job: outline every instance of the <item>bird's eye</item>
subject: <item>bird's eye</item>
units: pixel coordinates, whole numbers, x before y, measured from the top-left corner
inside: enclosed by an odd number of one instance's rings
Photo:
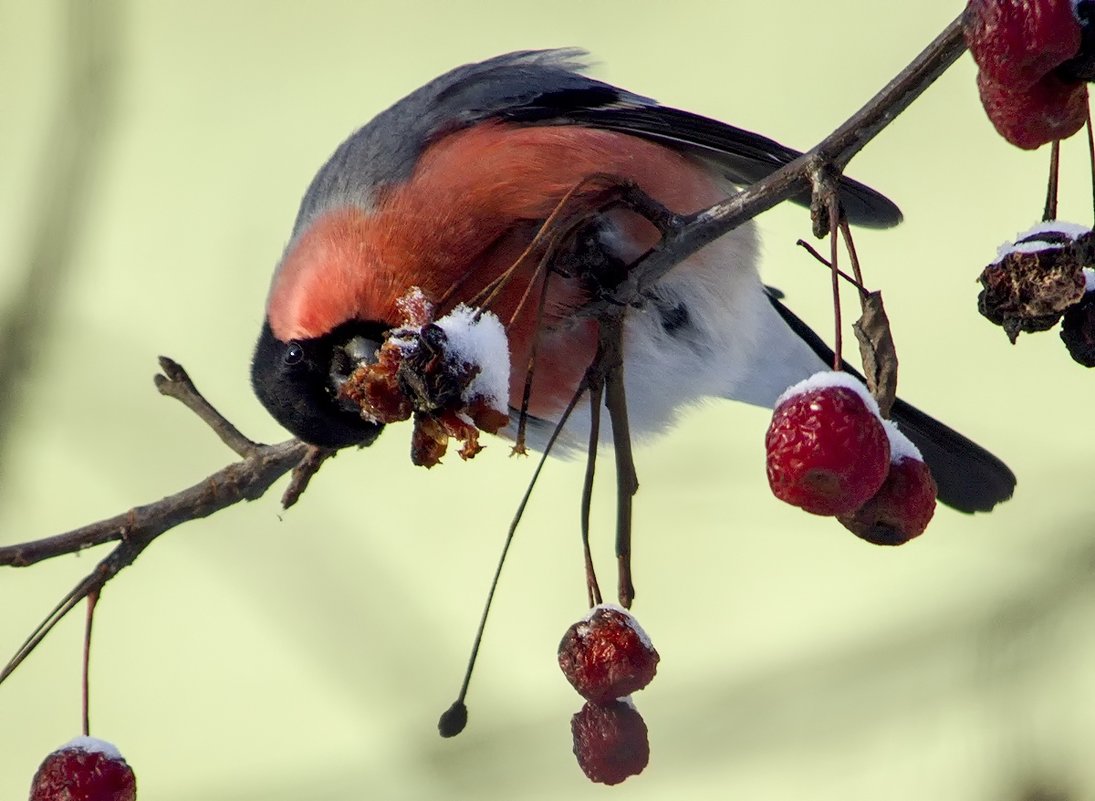
[[[292,341],[288,343],[283,356],[283,360],[285,364],[291,366],[300,363],[304,357],[304,349],[298,342]]]

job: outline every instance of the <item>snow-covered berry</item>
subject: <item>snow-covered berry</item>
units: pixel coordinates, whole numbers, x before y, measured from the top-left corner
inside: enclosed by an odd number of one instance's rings
[[[563,673],[580,695],[592,701],[607,701],[628,695],[645,687],[654,677],[660,657],[646,634],[635,619],[626,609],[610,604],[595,606],[586,617],[571,626],[563,636],[558,649],[558,660]]]
[[[582,770],[591,781],[608,785],[619,784],[629,777],[640,773],[647,765],[650,753],[647,727],[641,716],[628,700],[615,700],[605,703],[587,702],[572,718],[573,751]]]
[[[863,385],[849,374],[825,371],[791,387],[778,399],[766,437],[767,473],[770,486],[777,498],[815,514],[824,515],[848,514],[859,508],[877,492],[885,479],[890,459],[889,442],[874,400]]]
[[[1095,259],[1095,235],[1088,227],[1057,220],[1041,222],[998,249],[996,260],[984,268],[979,278],[982,288],[978,296],[978,310],[990,321],[1003,327],[1013,344],[1021,332],[1034,332],[1051,329],[1060,319],[1063,313],[1083,298],[1087,281],[1084,265]]]
[[[30,794],[30,801],[136,801],[136,783],[134,773],[116,747],[104,741],[88,737],[78,737],[49,754],[39,767],[33,779]]]

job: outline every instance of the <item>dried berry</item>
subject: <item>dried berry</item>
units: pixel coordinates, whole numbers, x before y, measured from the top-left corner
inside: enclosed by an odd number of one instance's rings
[[[1079,302],[1064,312],[1060,335],[1073,359],[1088,368],[1095,367],[1095,288],[1086,292]],[[1089,283],[1095,283],[1094,279]]]
[[[39,767],[33,779],[29,801],[136,801],[136,785],[134,773],[115,747],[103,741],[81,736],[49,754]]]
[[[889,443],[875,404],[862,385],[850,376],[840,373],[822,373],[789,389],[778,401],[766,436],[767,470],[770,487],[777,498],[815,514],[826,515],[849,514],[860,507],[876,493],[885,479],[890,459]]]
[[[615,700],[603,704],[588,702],[572,718],[573,751],[582,770],[591,781],[608,785],[619,784],[629,777],[640,773],[648,763],[650,753],[647,727],[638,711],[627,701]]]
[[[558,649],[558,661],[564,674],[580,695],[592,701],[607,701],[626,696],[645,687],[655,675],[660,657],[645,633],[631,614],[620,607],[608,604],[603,604],[593,608],[584,619],[572,625],[563,636]]]
[[[981,314],[994,323],[1003,327],[1013,344],[1020,333],[1047,330],[1056,324],[1065,310],[1079,302],[1085,290],[1084,264],[1092,259],[1095,248],[1095,234],[1081,227],[1056,221],[1041,224],[1000,249],[998,259],[983,270],[979,279],[983,288],[978,297],[978,308]]]

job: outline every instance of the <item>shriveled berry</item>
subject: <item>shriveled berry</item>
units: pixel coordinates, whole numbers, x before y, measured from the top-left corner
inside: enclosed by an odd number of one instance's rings
[[[133,771],[115,747],[103,741],[81,736],[51,753],[40,765],[32,781],[30,801],[136,801],[136,783]]]
[[[593,701],[607,701],[626,696],[645,687],[655,675],[660,657],[645,633],[631,614],[622,608],[607,603],[594,608],[587,617],[571,626],[563,636],[558,649],[558,661],[565,676],[582,696]]]
[[[1013,145],[1025,149],[1035,149],[1054,140],[1064,139],[1076,133],[1086,124],[1088,109],[1088,95],[1086,83],[1076,81],[1068,81],[1051,72],[1030,86],[1018,87],[994,81],[986,72],[979,72],[977,82],[982,103],[988,116],[1000,135]]]
[[[1095,367],[1095,290],[1087,291],[1079,302],[1064,312],[1060,335],[1074,361],[1089,368]]]
[[[1049,72],[1078,53],[1081,47],[1082,30],[1079,20],[1073,9],[1073,0],[970,0],[963,17],[963,32],[970,51],[981,72],[994,82],[1012,89],[1024,89],[1038,82]]]
[[[911,458],[902,458],[891,465],[887,478],[877,493],[862,507],[851,514],[837,517],[843,525],[862,539],[878,545],[900,545],[922,534],[933,516],[936,505],[937,487],[929,469],[922,460]]]
[[[978,311],[990,321],[1003,327],[1013,344],[1021,332],[1035,332],[1051,329],[1060,319],[1063,312],[1077,303],[1084,295],[1086,278],[1083,265],[1095,257],[1095,234],[1085,227],[1059,221],[1041,222],[1011,243],[1000,246],[997,260],[984,269],[979,278],[982,288],[978,296]]]
[[[848,514],[859,508],[877,492],[885,479],[890,459],[889,441],[873,402],[854,378],[837,373],[826,373],[790,388],[779,400],[766,436],[767,472],[770,487],[777,498],[815,514],[824,515]]]
[[[589,701],[572,718],[573,751],[582,770],[591,781],[608,785],[619,784],[629,777],[639,773],[648,765],[650,751],[647,726],[638,711],[627,701],[615,700],[602,704]]]

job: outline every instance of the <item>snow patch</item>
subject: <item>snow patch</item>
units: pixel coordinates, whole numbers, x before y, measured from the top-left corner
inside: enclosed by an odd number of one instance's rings
[[[1082,271],[1085,279],[1085,293],[1090,292],[1095,292],[1095,269],[1086,266]]]
[[[653,651],[653,645],[649,636],[638,622],[634,615],[628,610],[623,607],[613,603],[606,602],[594,606],[582,620],[582,622],[590,622],[597,611],[602,610],[610,610],[620,614],[624,617],[626,624],[635,631],[643,645]]]
[[[480,370],[465,389],[462,398],[466,404],[476,398],[482,399],[493,408],[503,413],[508,413],[510,366],[510,357],[507,338],[502,323],[494,313],[473,308],[461,303],[447,315],[435,321],[436,325],[444,331],[448,339],[447,348],[457,360],[478,366]]]
[[[111,743],[97,738],[86,736],[78,736],[55,750],[80,750],[91,753],[100,753],[113,760],[124,761],[119,749]]]
[[[891,464],[895,464],[904,459],[912,459],[923,462],[923,457],[919,450],[911,440],[899,430],[897,424],[890,420],[882,420],[889,441],[891,457]]]
[[[849,373],[838,371],[821,371],[793,385],[784,391],[776,400],[775,407],[777,408],[795,396],[809,392],[832,387],[845,388],[856,392],[875,416],[881,418],[880,410],[877,403],[864,384]]]
[[[1082,235],[1092,232],[1090,227],[1059,220],[1041,221],[1028,230],[1017,234],[1014,241],[1006,242],[998,247],[996,260],[992,263],[998,263],[1011,253],[1027,253],[1043,250],[1056,244],[1045,240],[1041,235],[1050,234],[1063,234],[1073,241]],[[1032,241],[1020,241],[1028,239]]]

